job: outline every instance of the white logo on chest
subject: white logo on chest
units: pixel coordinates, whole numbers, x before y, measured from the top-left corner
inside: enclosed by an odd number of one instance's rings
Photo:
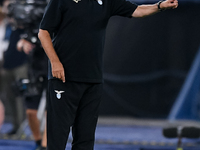
[[[101,5],[103,4],[103,1],[101,0],[97,0],[98,4]]]
[[[77,3],[82,0],[72,0]]]
[[[61,99],[61,93],[64,93],[66,91],[62,91],[54,90],[56,93],[56,97],[59,99]]]

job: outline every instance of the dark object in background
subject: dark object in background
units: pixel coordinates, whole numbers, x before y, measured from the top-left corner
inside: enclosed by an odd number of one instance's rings
[[[39,95],[43,90],[47,83],[44,82],[48,81],[46,79],[46,77],[41,76],[39,77],[38,78],[34,80],[36,81],[32,81],[29,79],[22,79],[18,80],[12,84],[13,91],[14,91],[16,95],[21,95],[27,97],[31,97]]]
[[[100,110],[100,116],[112,116],[146,118],[167,118],[172,107],[187,76],[187,74],[198,51],[200,44],[200,30],[199,26],[200,22],[200,3],[192,3],[188,1],[187,4],[181,2],[178,8],[179,9],[166,11],[142,19],[134,18],[131,19],[119,17],[115,17],[111,18],[107,27],[104,54],[104,90]],[[197,104],[193,110],[197,110]]]
[[[200,136],[200,128],[196,127],[187,127],[177,126],[179,127],[175,127],[167,128],[163,129],[163,135],[168,138],[178,138],[177,146],[177,150],[182,150],[182,138],[199,138]]]
[[[177,127],[165,128],[163,130],[163,135],[168,138],[175,138],[179,137],[184,138],[199,138],[200,136],[200,128],[196,127],[183,127],[179,126],[181,127]]]
[[[17,1],[11,1],[11,2],[8,6],[8,17],[12,18],[13,22],[12,21],[12,26],[18,29],[22,27],[24,32],[23,32],[20,37],[30,42],[36,46],[32,50],[27,57],[28,63],[28,79],[21,79],[15,82],[14,82],[12,86],[15,90],[14,90],[17,95],[21,94],[26,97],[29,97],[37,95],[42,92],[42,91],[46,85],[47,77],[47,68],[48,60],[46,55],[42,47],[37,35],[38,35],[39,27],[40,22],[43,16],[44,11],[47,4],[46,0],[21,0]]]
[[[30,0],[32,1],[27,0],[23,1],[21,0],[19,1],[15,1],[11,2],[8,6],[8,17],[13,18],[14,21],[12,22],[13,26],[18,27],[23,27],[25,30],[25,34],[22,35],[22,39],[23,38],[27,40],[34,44],[40,43],[37,36],[39,28],[39,24],[42,18],[47,2],[43,0]]]

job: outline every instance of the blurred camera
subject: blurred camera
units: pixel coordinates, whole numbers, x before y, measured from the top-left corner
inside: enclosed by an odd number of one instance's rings
[[[43,89],[44,85],[45,85],[44,82],[45,82],[44,77],[40,76],[36,81],[32,81],[29,79],[20,79],[16,81],[12,84],[13,91],[14,91],[16,95],[22,95],[20,96],[30,97],[39,95]]]
[[[8,6],[8,16],[14,19],[15,20],[17,25],[20,26],[29,27],[35,24],[39,25],[38,24],[38,22],[40,22],[42,18],[44,12],[44,8],[45,8],[47,4],[46,1],[40,0],[19,0],[15,1],[11,1],[9,5]]]
[[[11,18],[12,21],[11,22],[12,26],[16,28],[18,27],[26,29],[25,30],[25,34],[22,35],[22,39],[23,38],[29,41],[34,44],[40,43],[37,37],[37,36],[39,28],[39,24],[42,18],[47,2],[43,0],[10,0],[10,2],[8,6],[8,12],[7,14],[9,18]]]

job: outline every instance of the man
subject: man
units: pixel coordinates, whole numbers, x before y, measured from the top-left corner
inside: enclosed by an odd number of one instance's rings
[[[165,9],[174,8],[178,6],[178,0],[171,0],[161,1],[153,5],[142,5],[138,6],[127,1],[121,0],[56,0],[51,0],[47,7],[40,25],[40,30],[38,35],[44,49],[50,61],[49,66],[49,80],[47,108],[47,150],[64,150],[67,142],[70,127],[72,127],[72,133],[73,139],[72,146],[72,150],[93,150],[94,144],[94,139],[102,87],[102,57],[104,42],[106,27],[110,17],[116,15],[127,17],[142,17],[150,15]],[[51,41],[50,34],[53,34],[53,41]]]

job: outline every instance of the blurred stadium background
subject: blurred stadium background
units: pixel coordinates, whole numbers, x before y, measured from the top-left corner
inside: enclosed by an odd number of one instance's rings
[[[192,67],[192,64],[198,52],[200,44],[200,18],[200,1],[184,0],[179,0],[179,5],[178,9],[165,11],[149,17],[140,19],[130,19],[119,17],[113,17],[108,25],[104,56],[104,69],[105,87],[103,100],[101,110],[101,115],[110,115],[131,116],[143,118],[167,118]],[[148,0],[144,1],[136,0],[137,3],[150,3]],[[150,2],[155,3],[155,0]]]

